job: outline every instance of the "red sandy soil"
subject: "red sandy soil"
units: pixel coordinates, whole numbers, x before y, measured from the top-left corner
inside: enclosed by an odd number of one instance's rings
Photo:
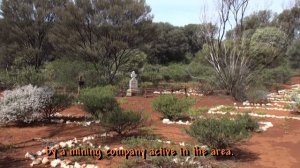
[[[235,159],[221,160],[216,162],[222,164],[231,165],[228,167],[249,167],[266,168],[270,167],[297,168],[300,164],[300,120],[285,120],[265,118],[261,120],[271,121],[275,127],[269,128],[266,132],[260,133],[255,133],[250,139],[239,143],[233,150],[235,154]],[[0,127],[0,163],[0,167],[29,167],[31,161],[24,159],[25,152],[35,152],[42,149],[49,144],[38,140],[37,138],[49,139],[55,142],[72,139],[75,137],[79,138],[90,135],[102,133],[100,126],[96,125],[85,127],[72,124],[71,125],[61,124],[39,124],[39,125],[23,127],[12,126],[6,127]],[[151,105],[153,98],[133,97],[120,98],[119,96],[118,100],[123,108],[128,110],[143,111],[149,115],[151,126],[153,129],[153,134],[159,135],[164,140],[169,140],[177,143],[182,142],[194,142],[192,138],[185,133],[184,129],[189,127],[180,125],[170,125],[162,124],[160,114],[152,110]],[[233,105],[234,101],[231,97],[225,96],[206,96],[204,97],[197,97],[196,107],[210,107],[218,105]],[[87,116],[86,112],[77,105],[64,110],[61,114],[66,115]],[[95,162],[101,167],[109,167],[115,165],[124,158],[116,158],[109,160],[107,159]],[[94,144],[97,145],[108,145],[113,147],[121,145],[119,138],[106,139],[102,144]],[[272,111],[268,111],[258,110],[269,114],[293,116],[298,116],[288,112]],[[300,77],[292,79],[291,84],[300,83]],[[5,151],[1,149],[3,145],[10,146],[13,148]]]

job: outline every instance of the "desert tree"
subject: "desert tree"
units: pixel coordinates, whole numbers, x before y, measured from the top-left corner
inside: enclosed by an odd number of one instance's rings
[[[97,75],[106,83],[114,83],[117,75],[122,67],[126,65],[137,53],[140,46],[151,37],[152,14],[150,15],[151,8],[147,6],[144,0],[114,0],[110,1],[106,0],[95,0],[91,1],[81,0],[75,0],[67,3],[64,7],[59,9],[59,18],[52,32],[51,40],[54,45],[57,55],[62,55],[92,63]]]
[[[245,24],[245,18],[246,10],[248,6],[249,0],[220,0],[218,6],[218,12],[219,16],[217,22],[214,24],[219,28],[216,32],[211,24],[207,24],[207,26],[202,28],[202,33],[207,36],[204,36],[209,50],[207,58],[208,61],[215,71],[217,79],[217,84],[229,94],[233,96],[237,100],[241,101],[246,99],[245,93],[254,82],[260,72],[273,62],[279,55],[268,55],[267,60],[262,57],[259,59],[253,58],[253,54],[251,50],[252,43],[251,40],[257,40],[253,42],[262,42],[271,49],[277,50],[276,41],[273,41],[268,34],[272,34],[274,32],[280,34],[282,33],[273,28],[269,29],[259,30],[254,37],[250,38],[245,32],[246,25]],[[229,39],[225,39],[226,32],[230,27],[232,31]],[[234,25],[239,28],[232,29]],[[261,39],[261,37],[267,37],[267,39]],[[269,53],[273,53],[276,51],[272,51]],[[284,36],[284,32],[282,36]]]
[[[0,36],[2,44],[0,48],[1,63],[1,67],[5,68],[9,67],[13,65],[19,68],[27,66],[33,66],[37,71],[42,64],[46,61],[50,59],[51,55],[52,47],[49,41],[49,32],[52,27],[56,17],[54,10],[56,7],[64,4],[64,0],[3,0],[1,6],[1,13],[2,17],[1,22],[1,32]]]
[[[248,48],[243,47],[243,42],[242,38],[243,32],[243,22],[247,6],[248,6],[248,0],[220,0],[218,6],[218,12],[219,16],[217,21],[214,25],[218,27],[217,31],[213,30],[213,26],[207,23],[207,27],[202,27],[202,33],[206,35],[205,40],[209,49],[209,53],[207,59],[214,69],[216,73],[220,87],[226,90],[230,94],[239,100],[244,99],[244,95],[238,93],[243,93],[252,77],[252,74],[249,68],[249,60],[244,51]],[[233,31],[230,40],[224,40],[224,37],[228,28],[231,24],[239,25],[240,28]]]

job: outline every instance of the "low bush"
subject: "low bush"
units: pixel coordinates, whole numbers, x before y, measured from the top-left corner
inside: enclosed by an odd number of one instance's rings
[[[282,65],[275,68],[267,69],[262,72],[262,79],[267,86],[273,85],[273,83],[285,83],[290,79],[291,75],[291,70],[288,65]]]
[[[8,90],[3,92],[3,97],[0,98],[0,122],[4,123],[15,122],[24,122],[29,123],[37,119],[42,118],[44,110],[51,101],[54,94],[53,90],[47,87],[38,87],[30,85],[25,85],[27,86],[20,87],[13,90]]]
[[[139,127],[144,123],[144,119],[141,113],[129,111],[125,111],[123,112],[119,110],[120,111],[114,111],[107,114],[103,117],[101,124],[105,129],[105,130],[109,132],[112,131],[116,132],[120,135],[126,134],[127,133],[138,128]]]
[[[60,60],[56,60],[46,64],[43,73],[45,77],[48,84],[52,86],[57,87],[63,86],[64,87],[74,89],[72,88],[77,88],[78,84],[78,80],[80,73],[84,72],[86,68],[87,70],[86,64],[76,61]]]
[[[212,148],[226,148],[231,146],[236,142],[244,138],[246,138],[250,135],[248,130],[252,130],[257,127],[257,123],[254,119],[253,121],[249,116],[238,116],[235,120],[231,120],[231,119],[227,117],[217,118],[205,118],[199,119],[192,124],[189,130],[187,130],[188,134],[195,138],[201,143],[207,145]]]
[[[191,79],[190,78],[189,74],[185,71],[186,67],[184,65],[176,64],[170,64],[170,65],[162,67],[160,70],[160,72],[164,80],[167,81],[171,80],[174,81],[182,81],[186,82]]]
[[[80,101],[83,103],[85,110],[91,114],[94,118],[101,119],[104,115],[108,113],[112,113],[120,110],[120,108],[116,99],[115,98],[115,94],[114,90],[116,90],[111,86],[107,86],[103,87],[87,88],[82,90],[79,97]]]
[[[249,131],[254,131],[258,129],[259,127],[258,121],[250,116],[248,113],[246,113],[242,115],[238,115],[236,119],[234,120],[236,121],[238,125],[242,126],[244,128]]]
[[[268,101],[267,97],[268,93],[267,91],[260,89],[255,88],[248,90],[246,93],[247,100],[251,103],[267,103]]]
[[[232,106],[225,106],[219,109],[221,110],[218,111],[225,112],[231,112],[236,111],[236,108]]]
[[[37,86],[41,86],[44,84],[45,80],[41,72],[36,70],[34,67],[29,66],[21,69],[17,69],[8,71],[4,70],[0,70],[0,90],[11,89],[12,89],[17,86],[22,86],[31,84],[32,85]]]
[[[71,105],[73,98],[71,96],[62,94],[54,94],[51,98],[49,102],[45,107],[43,111],[43,118],[49,118],[54,114],[65,109],[66,108]]]
[[[207,107],[203,107],[201,108],[195,109],[197,108],[192,108],[188,110],[187,115],[191,116],[192,117],[197,117],[202,115],[207,112],[208,112],[209,108]]]
[[[176,96],[172,95],[163,95],[161,96],[160,96],[153,101],[152,106],[155,110],[162,113],[164,117],[165,117],[169,119],[175,119],[180,116],[181,116],[183,112],[187,112],[190,108],[195,102],[195,100],[194,99],[183,97],[185,98],[177,98]]]
[[[154,65],[149,64],[145,65],[142,71],[141,76],[140,76],[142,81],[147,82],[151,82],[155,85],[158,85],[160,81],[162,78],[161,74],[160,76],[160,72],[161,66],[159,65]]]

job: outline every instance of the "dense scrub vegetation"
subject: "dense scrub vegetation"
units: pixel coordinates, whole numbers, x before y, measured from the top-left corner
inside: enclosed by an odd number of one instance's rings
[[[10,1],[4,0],[1,5],[0,34],[0,41],[2,45],[0,49],[0,88],[3,89],[30,84],[41,86],[46,85],[53,87],[63,87],[76,92],[79,76],[83,77],[85,86],[90,87],[111,84],[126,88],[129,73],[134,70],[139,74],[138,78],[143,82],[149,82],[156,86],[162,81],[186,82],[192,80],[207,84],[205,88],[218,89],[224,89],[238,99],[247,97],[247,89],[239,88],[241,95],[237,95],[230,87],[231,78],[222,82],[208,58],[210,51],[206,35],[202,32],[209,26],[214,32],[220,28],[215,25],[209,24],[192,24],[181,27],[174,26],[168,23],[152,23],[151,8],[143,1],[118,1],[111,3],[102,0],[92,1],[79,1],[75,3],[66,0],[58,2],[45,0],[41,1],[25,1],[19,4],[16,0]],[[255,72],[251,80],[236,86],[241,86],[245,84],[245,88],[262,87],[272,88],[275,83],[282,83],[288,80],[294,68],[299,68],[298,37],[296,33],[300,28],[296,21],[300,7],[296,5],[276,15],[269,11],[258,11],[244,18],[243,37],[243,42],[249,49],[240,48],[255,66],[249,67],[251,71],[263,67],[262,71]],[[235,31],[242,28],[238,26],[226,33],[226,39],[222,42],[228,48],[233,48]],[[101,11],[107,11],[106,19],[100,15]],[[127,12],[131,12],[130,17],[123,17]]]
[[[256,120],[252,118],[247,114],[243,115],[239,115],[233,120],[228,117],[216,118],[202,118],[193,123],[190,128],[187,132],[192,136],[197,139],[199,143],[207,144],[210,148],[226,148],[231,146],[238,141],[248,137],[250,135],[248,131],[253,131],[258,128],[258,124]]]
[[[183,115],[183,113],[187,112],[195,102],[195,100],[186,97],[182,98],[179,98],[173,95],[162,95],[154,100],[152,104],[153,109],[154,109],[163,114],[163,117],[170,119],[176,119],[181,116]]]

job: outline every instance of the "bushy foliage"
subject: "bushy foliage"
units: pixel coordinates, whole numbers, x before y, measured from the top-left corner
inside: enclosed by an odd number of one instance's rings
[[[30,85],[20,87],[13,90],[8,90],[3,92],[3,96],[0,100],[0,121],[5,123],[12,122],[24,122],[28,123],[34,121],[34,120],[42,117],[43,111],[51,101],[52,96],[54,95],[54,91],[47,87],[38,87]]]
[[[79,99],[84,104],[84,108],[94,117],[100,119],[106,114],[108,113],[112,113],[116,111],[120,110],[120,108],[115,97],[114,88],[111,86],[106,86],[104,87],[86,88],[81,91]]]
[[[258,121],[250,116],[248,113],[244,113],[246,114],[238,115],[237,118],[234,120],[236,121],[238,125],[240,125],[244,128],[249,131],[254,131],[258,129],[259,127]]]
[[[287,54],[289,58],[289,62],[292,68],[300,68],[300,49],[299,51],[300,45],[300,39],[298,39],[294,41],[293,42],[289,47],[287,51]]]
[[[160,96],[153,101],[152,106],[155,110],[162,113],[164,117],[171,119],[175,119],[180,116],[181,116],[183,112],[187,112],[190,108],[195,102],[194,99],[188,98],[177,98],[176,96],[172,95],[164,95]]]
[[[187,115],[191,116],[192,117],[198,117],[209,111],[209,108],[207,107],[204,107],[200,108],[192,108],[187,111]]]
[[[105,115],[104,115],[103,119],[101,123],[102,125],[106,130],[107,131],[114,131],[121,135],[129,132],[136,129],[140,126],[141,126],[144,121],[144,119],[141,113],[136,112],[128,111],[115,110],[115,111],[110,112]]]
[[[250,89],[246,92],[247,100],[252,103],[267,103],[268,101],[267,97],[268,93],[267,91],[257,88],[253,88],[251,89]]]
[[[45,80],[42,74],[43,73],[38,70],[34,69],[34,67],[28,66],[26,67],[21,68],[23,69],[16,69],[7,71],[1,70],[0,75],[0,88],[7,89],[11,89],[14,87],[18,86],[22,86],[31,84],[36,86],[40,86],[44,84]]]
[[[252,60],[253,58],[253,63],[259,65],[265,65],[269,67],[271,65],[276,65],[276,66],[280,65],[285,56],[285,54],[287,43],[287,37],[285,33],[279,29],[275,27],[267,27],[263,28],[257,29],[251,38],[250,49],[251,47],[250,53]]]
[[[49,84],[55,87],[63,86],[69,88],[77,88],[78,84],[78,80],[79,76],[84,74],[90,65],[88,65],[83,62],[75,61],[61,60],[57,60],[52,62],[51,62],[46,65],[43,73],[46,79]],[[85,78],[85,80],[90,80],[90,78]]]
[[[44,109],[43,116],[45,118],[49,118],[54,114],[65,109],[66,108],[71,105],[72,101],[73,100],[71,96],[62,94],[54,94],[51,98],[49,102],[45,107]]]
[[[291,75],[291,70],[286,63],[282,65],[275,68],[267,69],[262,72],[262,79],[265,84],[265,85],[269,86],[275,83],[284,83],[288,81],[290,79]]]
[[[225,148],[229,147],[238,141],[249,136],[249,134],[248,130],[253,130],[258,127],[257,122],[248,116],[244,116],[238,116],[235,120],[231,120],[231,119],[227,117],[217,118],[205,118],[199,119],[192,124],[189,130],[187,130],[187,131],[190,135],[198,140],[198,142],[205,144],[212,148]]]
[[[160,74],[160,70],[161,66],[159,65],[154,65],[149,64],[145,65],[142,71],[141,76],[141,80],[145,82],[148,81],[146,82],[151,82],[155,85],[157,85],[162,78],[162,76]]]
[[[185,82],[189,80],[190,78],[189,74],[185,71],[186,67],[184,65],[176,64],[172,64],[161,68],[160,72],[163,79],[167,81],[171,80],[176,81],[185,81]]]

